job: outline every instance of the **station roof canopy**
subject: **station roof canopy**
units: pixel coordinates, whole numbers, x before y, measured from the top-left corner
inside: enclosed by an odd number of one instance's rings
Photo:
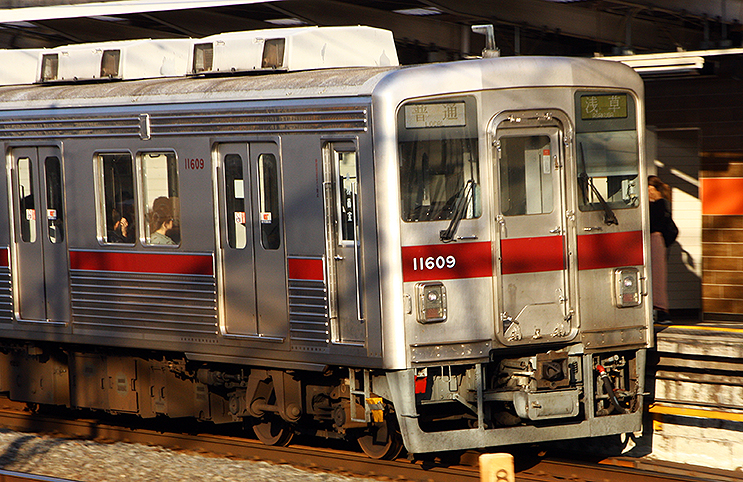
[[[470,27],[476,24],[494,24],[497,44],[503,55],[563,55],[582,56],[653,53],[740,47],[742,38],[743,0],[698,1],[694,0],[301,0],[107,0],[94,2],[78,0],[0,0],[0,48],[49,48],[67,44],[149,38],[199,38],[226,32],[306,25],[332,26],[360,24],[392,30],[397,43],[401,63],[450,60],[481,53],[484,37],[472,33]]]

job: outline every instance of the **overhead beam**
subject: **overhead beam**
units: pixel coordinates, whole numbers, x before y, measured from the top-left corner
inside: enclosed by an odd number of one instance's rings
[[[291,13],[300,18],[308,19],[319,25],[347,25],[350,19],[355,19],[356,23],[388,29],[393,32],[395,39],[401,40],[408,39],[416,41],[422,44],[431,44],[447,50],[460,51],[462,47],[462,25],[438,20],[436,16],[423,17],[404,15],[333,0],[314,0],[310,2],[299,0],[286,0],[280,3],[280,9]]]
[[[627,37],[627,27],[628,17],[614,13],[585,7],[577,4],[548,2],[543,0],[432,0],[426,2],[439,5],[449,11],[458,12],[492,21],[539,30],[558,32],[563,35],[619,46],[625,46]],[[703,36],[700,31],[680,25],[670,25],[638,18],[631,18],[631,31],[632,47],[645,50],[674,49],[679,46],[688,49],[698,48]],[[673,36],[680,45],[673,45],[660,26],[673,31]],[[614,3],[610,0],[606,4]]]

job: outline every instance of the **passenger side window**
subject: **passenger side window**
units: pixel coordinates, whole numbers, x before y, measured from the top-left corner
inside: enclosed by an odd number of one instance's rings
[[[175,154],[171,152],[150,152],[141,154],[140,159],[142,178],[142,197],[144,209],[145,229],[145,243],[151,245],[164,245],[177,246],[181,243],[180,220],[180,211],[177,164]]]
[[[98,154],[99,175],[102,179],[103,199],[103,212],[99,214],[99,219],[106,220],[99,225],[105,224],[105,233],[101,236],[105,243],[120,243],[133,244],[135,239],[134,179],[133,174],[132,156],[128,153]]]

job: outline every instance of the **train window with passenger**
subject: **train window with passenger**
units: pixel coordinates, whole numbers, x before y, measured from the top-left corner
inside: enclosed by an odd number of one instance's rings
[[[64,213],[62,189],[62,181],[61,166],[59,158],[55,156],[50,156],[45,159],[47,219],[48,236],[51,243],[56,244],[64,242]]]
[[[243,169],[243,161],[241,156],[237,154],[226,154],[224,159],[226,211],[228,244],[231,249],[244,249],[247,243],[245,200],[245,191]]]
[[[146,220],[144,232],[144,243],[150,245],[158,245],[177,246],[181,243],[180,220],[180,211],[177,162],[174,152],[147,152],[139,155],[142,183],[141,187],[144,219]]]
[[[136,220],[134,205],[134,190],[133,161],[131,153],[102,153],[97,156],[97,163],[99,171],[99,177],[102,184],[102,206],[103,212],[99,214],[100,224],[106,231],[99,236],[107,243],[116,243],[133,244],[135,239]]]
[[[33,167],[31,159],[27,157],[17,159],[18,186],[21,240],[27,243],[34,243],[37,237],[36,228],[36,213],[34,191]]]
[[[280,247],[280,222],[278,172],[276,158],[273,154],[260,154],[258,158],[259,190],[259,201],[261,232],[261,243],[264,249],[275,250]]]
[[[463,220],[479,217],[482,211],[479,184],[479,166],[476,111],[474,98],[466,97],[432,101],[407,103],[398,111],[398,124],[402,217],[407,222],[451,220],[457,211]]]
[[[633,98],[627,93],[577,92],[576,97],[576,111],[580,113],[576,119],[576,138],[579,196],[579,206],[582,211],[605,210],[604,204],[612,209],[631,208],[639,205],[639,156],[638,135],[636,125],[636,110]]]

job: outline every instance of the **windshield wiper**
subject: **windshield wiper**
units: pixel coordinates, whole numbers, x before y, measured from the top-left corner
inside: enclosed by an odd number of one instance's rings
[[[587,174],[586,170],[585,157],[582,143],[580,143],[580,150],[583,167],[583,171],[579,174],[578,179],[582,194],[587,203],[587,188],[590,187],[593,194],[597,197],[604,212],[604,223],[607,225],[617,225],[619,224],[615,214],[604,199]]]
[[[474,180],[470,179],[458,193],[454,209],[453,216],[447,229],[440,231],[440,238],[442,242],[447,243],[453,241],[455,235],[459,224],[466,214],[466,210],[469,203],[472,198],[476,184]]]

